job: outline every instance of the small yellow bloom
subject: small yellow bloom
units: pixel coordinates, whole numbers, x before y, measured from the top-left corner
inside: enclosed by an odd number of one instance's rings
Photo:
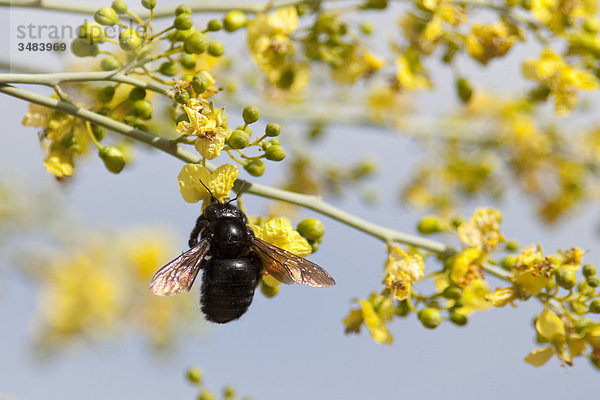
[[[73,158],[71,154],[65,151],[59,151],[55,152],[51,152],[44,161],[44,166],[48,172],[49,172],[57,178],[61,179],[72,176],[74,172],[74,165]]]
[[[283,249],[291,252],[301,257],[305,257],[312,253],[312,248],[306,239],[299,234],[298,231],[294,230],[290,222],[285,218],[279,217],[277,218],[268,218],[261,226],[257,225],[251,225],[257,237],[277,246]]]
[[[555,353],[564,364],[572,365],[572,358],[568,350],[565,326],[562,320],[552,311],[546,306],[536,321],[536,331],[551,344],[545,348],[533,350],[524,360],[531,365],[538,366],[544,365]],[[580,350],[580,343],[575,343],[575,348],[576,352]]]
[[[423,275],[424,266],[423,261],[420,255],[408,255],[398,246],[393,246],[391,250],[385,267],[386,271],[384,282],[391,292],[393,297],[398,300],[403,300],[407,298],[412,284],[419,280]]]
[[[468,223],[461,224],[458,229],[461,241],[469,246],[479,248],[487,252],[493,251],[499,243],[505,240],[499,232],[502,216],[498,210],[492,209],[478,209],[470,219]]]
[[[183,121],[178,124],[176,130],[180,135],[190,135],[197,136],[194,144],[198,152],[207,159],[213,159],[219,156],[221,151],[224,146],[226,135],[227,135],[225,127],[219,125],[223,122],[217,119],[220,115],[220,110],[214,111],[212,108],[212,104],[200,102],[199,99],[191,99],[186,106],[183,107],[188,117],[189,122]],[[207,108],[209,112],[208,116],[204,114]]]
[[[220,201],[230,198],[230,192],[238,175],[238,169],[234,166],[230,164],[225,164],[219,167],[211,174],[204,166],[197,164],[188,164],[183,167],[178,176],[179,188],[181,195],[186,202],[193,203],[203,201],[203,209],[211,200],[211,195],[202,184],[203,183],[210,189],[214,197]]]
[[[396,80],[400,89],[416,90],[433,88],[431,83],[424,68],[421,63],[420,58],[417,52],[409,49],[405,53],[401,54],[396,57]]]
[[[494,307],[503,307],[507,304],[512,302],[517,299],[517,293],[513,287],[509,287],[505,288],[501,288],[497,289],[492,293],[486,296],[486,299],[490,301]]]
[[[490,293],[489,288],[485,280],[481,279],[475,279],[470,282],[469,286],[463,288],[463,294],[462,299],[465,304],[456,311],[466,316],[474,312],[479,312],[484,311],[490,308],[493,304],[487,299]]]
[[[365,325],[369,331],[374,341],[378,343],[391,345],[393,342],[393,338],[386,326],[384,320],[376,313],[372,304],[364,300],[359,300]]]
[[[466,38],[466,46],[467,50],[472,57],[484,65],[486,65],[491,59],[504,56],[519,39],[517,28],[513,26],[509,26],[505,23],[499,23],[488,25],[474,23],[471,28],[471,32]]]
[[[479,276],[479,272],[484,259],[485,253],[476,248],[468,248],[455,255],[451,265],[450,277],[452,281],[461,286],[467,286],[471,281]]]
[[[515,264],[512,269],[513,282],[521,287],[525,291],[534,295],[538,295],[541,291],[552,279],[552,275],[554,268],[551,262],[544,257],[540,247],[533,244],[522,249],[521,253],[517,258]]]
[[[362,48],[359,46],[354,46],[346,59],[336,68],[332,70],[332,76],[335,81],[339,83],[353,84],[357,79],[371,75],[384,66],[384,61],[366,49]]]

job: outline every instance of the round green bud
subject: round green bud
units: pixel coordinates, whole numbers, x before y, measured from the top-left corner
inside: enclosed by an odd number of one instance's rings
[[[131,29],[126,29],[121,31],[119,35],[119,45],[122,50],[127,51],[132,51],[136,49],[141,43],[141,38],[135,30]]]
[[[463,326],[467,324],[468,320],[467,318],[468,317],[463,314],[454,311],[450,313],[450,321],[459,326]]]
[[[223,20],[223,25],[224,29],[228,32],[233,32],[247,25],[248,19],[247,15],[243,12],[238,10],[234,10],[227,12]]]
[[[324,234],[324,226],[321,221],[315,218],[307,218],[299,223],[296,229],[300,234],[302,236],[307,239],[316,241],[321,239]]]
[[[580,333],[582,333],[592,322],[589,318],[583,317],[578,319],[575,323],[574,328],[575,328],[575,332]]]
[[[565,267],[559,267],[556,272],[555,277],[556,284],[565,289],[570,289],[574,287],[576,282],[576,276],[575,272]]]
[[[193,19],[191,14],[187,13],[182,13],[178,15],[177,16],[174,21],[174,27],[178,30],[187,30],[193,27]]]
[[[319,249],[320,243],[319,241],[309,240],[307,240],[307,241],[311,247],[311,253],[315,253]]]
[[[596,274],[596,268],[591,264],[585,264],[582,269],[582,272],[583,274],[586,278],[592,276]]]
[[[101,70],[106,71],[111,71],[116,69],[120,67],[119,61],[114,57],[113,56],[110,56],[103,58],[100,63],[100,66]]]
[[[273,138],[268,141],[270,145],[281,145],[281,141],[277,138]]]
[[[472,96],[473,92],[470,82],[466,79],[464,78],[460,78],[456,80],[456,89],[460,100],[464,103],[468,103]]]
[[[591,313],[600,314],[600,299],[595,299],[591,301],[589,305],[589,310]]]
[[[208,22],[207,26],[207,30],[210,31],[218,31],[222,29],[224,27],[223,26],[222,22],[218,19],[212,19]]]
[[[116,0],[112,2],[111,6],[114,11],[118,14],[126,14],[128,10],[128,6],[126,2],[122,0]]]
[[[90,56],[94,57],[99,53],[98,44],[90,44],[87,39],[75,38],[71,43],[70,49],[73,55],[77,57],[86,57]]]
[[[225,49],[222,43],[217,41],[213,41],[209,43],[207,50],[208,54],[214,57],[219,57],[223,55],[225,51]]]
[[[394,310],[395,314],[401,317],[407,316],[411,311],[411,310],[406,300],[403,300],[398,302]]]
[[[117,174],[122,171],[125,165],[125,158],[123,152],[119,148],[112,146],[104,146],[99,151],[99,156],[103,161],[106,168],[111,172]]]
[[[209,88],[210,84],[210,83],[209,79],[205,76],[201,74],[200,75],[196,75],[192,80],[192,87],[194,91],[198,94],[200,94],[204,92]]]
[[[417,227],[418,231],[422,234],[430,234],[437,233],[442,231],[440,220],[437,216],[427,216],[422,219],[419,222]]]
[[[430,329],[434,329],[439,326],[442,321],[441,315],[437,309],[431,307],[422,309],[418,313],[418,318],[421,322],[424,327]]]
[[[143,7],[149,10],[151,10],[155,8],[156,4],[156,0],[141,0],[141,3]]]
[[[283,160],[286,156],[285,150],[284,150],[282,146],[278,145],[270,145],[265,151],[265,155],[268,160],[273,161],[279,161]]]
[[[251,124],[255,122],[259,119],[260,116],[258,108],[254,106],[250,105],[244,108],[242,113],[243,119],[246,124]]]
[[[281,129],[280,125],[276,123],[270,123],[266,125],[265,132],[266,136],[271,137],[275,137],[279,136]]]
[[[508,271],[510,271],[512,269],[516,262],[517,258],[518,257],[514,255],[511,255],[504,257],[501,262],[501,264],[502,268]]]
[[[261,143],[261,147],[264,151],[265,150],[271,146],[273,145],[270,142],[266,141],[262,141]]]
[[[520,247],[518,240],[514,239],[510,240],[505,244],[505,247],[506,251],[514,252],[518,250]]]
[[[195,30],[193,29],[189,29],[187,30],[178,30],[172,31],[170,35],[169,33],[168,39],[173,42],[184,42],[191,34],[195,32]]]
[[[443,290],[442,295],[445,298],[455,300],[461,298],[463,294],[463,290],[460,287],[452,285],[447,287]]]
[[[239,125],[236,129],[242,130],[249,134],[250,135],[252,135],[252,128],[249,126]]]
[[[573,312],[578,315],[582,315],[587,313],[589,311],[588,308],[583,302],[579,301],[572,301],[568,304]]]
[[[138,87],[135,87],[130,91],[128,96],[130,100],[135,101],[143,99],[146,97],[146,90],[142,88]]]
[[[216,396],[212,393],[206,390],[203,390],[198,397],[197,400],[216,400]]]
[[[588,285],[587,281],[580,281],[577,286],[577,288],[578,292],[585,296],[588,296],[592,294],[593,292],[593,288],[592,288]]]
[[[141,99],[142,100],[137,100],[132,103],[132,114],[142,119],[150,119],[152,115],[153,111],[153,106],[149,101]]]
[[[106,103],[112,100],[114,96],[115,92],[115,88],[112,86],[106,86],[102,88],[98,92],[97,96],[98,100],[103,103]]]
[[[521,7],[527,10],[531,10],[533,1],[531,0],[521,0],[520,5],[521,3]]]
[[[276,296],[278,294],[279,290],[279,286],[272,286],[265,284],[262,280],[260,286],[261,292],[264,296],[268,298],[272,298]]]
[[[107,40],[106,31],[102,26],[97,23],[93,22],[87,22],[79,27],[78,32],[78,37],[86,40],[91,44],[99,44],[103,43]]]
[[[232,386],[228,385],[223,388],[223,396],[227,398],[234,397],[235,397],[236,393],[235,389]]]
[[[70,148],[77,145],[77,141],[73,134],[69,134],[61,139],[59,143],[63,148]]]
[[[190,367],[186,372],[186,377],[188,381],[194,384],[201,384],[203,376],[202,377],[202,372],[199,368],[195,367]]]
[[[594,34],[598,33],[600,30],[600,20],[593,16],[585,19],[584,23],[583,23],[582,27],[585,31],[589,33]]]
[[[281,89],[287,89],[291,87],[294,82],[295,78],[295,72],[292,68],[288,68],[282,72],[279,78],[276,83],[276,86]]]
[[[591,288],[595,288],[599,286],[600,284],[600,278],[599,278],[596,276],[591,276],[586,278],[587,283]]]
[[[244,166],[244,169],[251,175],[257,177],[263,175],[266,167],[264,162],[263,161],[258,159],[248,161]]]
[[[99,24],[107,26],[112,26],[118,23],[118,16],[116,12],[113,8],[109,7],[100,7],[96,12],[94,16],[95,21]]]
[[[373,30],[373,26],[369,23],[365,23],[367,22],[360,24],[360,28],[363,34],[368,35],[372,34]]]
[[[106,130],[104,127],[94,124],[92,124],[91,127],[92,133],[97,141],[101,141],[105,136],[106,132]]]
[[[186,90],[180,90],[175,93],[174,99],[177,103],[182,104],[187,104],[187,103],[190,99],[190,93]]]
[[[195,55],[183,52],[179,59],[180,64],[185,68],[187,69],[191,69],[195,68],[197,62],[196,57]]]
[[[233,149],[243,149],[247,147],[249,143],[250,137],[245,131],[237,129],[231,135],[228,140],[229,146]]]
[[[188,5],[182,4],[178,6],[175,11],[175,15],[178,16],[185,13],[186,14],[192,14],[192,10]]]
[[[159,69],[160,73],[166,76],[174,76],[177,74],[178,70],[177,66],[174,62],[168,61],[163,63],[162,63]]]
[[[184,51],[188,53],[195,54],[200,54],[205,52],[208,46],[208,40],[205,34],[198,32],[194,32],[185,39],[184,44]]]

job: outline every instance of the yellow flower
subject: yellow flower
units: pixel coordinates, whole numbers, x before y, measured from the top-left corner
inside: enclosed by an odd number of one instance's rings
[[[493,251],[499,243],[505,240],[499,232],[502,216],[498,210],[492,209],[478,209],[470,219],[468,223],[461,224],[458,229],[461,241],[469,246],[479,248],[487,252]]]
[[[360,307],[359,309],[351,310],[349,314],[343,321],[346,334],[351,333],[359,333],[363,323],[364,323],[374,341],[383,344],[392,344],[393,338],[387,328],[386,323],[392,320],[394,315],[393,300],[389,297],[373,293],[368,300],[358,300]]]
[[[534,295],[538,295],[541,291],[552,279],[553,267],[552,263],[545,258],[540,247],[533,244],[523,248],[520,255],[517,258],[515,264],[512,269],[513,282],[521,287],[525,291]]]
[[[507,288],[501,288],[497,289],[492,293],[486,296],[486,299],[491,302],[494,307],[503,307],[510,302],[514,307],[513,301],[517,299],[517,293],[513,287],[509,287]]]
[[[74,167],[73,158],[71,154],[65,151],[56,151],[49,154],[44,161],[44,166],[48,172],[49,172],[53,175],[58,179],[62,179],[73,175],[74,171]]]
[[[365,325],[369,331],[374,341],[378,343],[391,345],[393,342],[393,338],[387,328],[383,319],[375,311],[373,305],[369,302],[363,300],[359,300]]]
[[[254,231],[256,236],[283,249],[291,252],[301,257],[305,257],[312,253],[312,248],[306,239],[299,234],[298,231],[294,230],[291,224],[286,218],[280,217],[276,218],[269,218],[261,225],[256,225],[252,224],[251,226]]]
[[[128,264],[132,269],[135,275],[140,281],[147,282],[156,272],[159,267],[169,261],[169,257],[172,257],[171,251],[173,247],[170,243],[170,239],[163,235],[159,235],[149,232],[133,232],[127,234],[125,240],[123,248],[123,252],[126,256]]]
[[[398,300],[403,300],[407,298],[411,288],[411,285],[422,277],[424,268],[423,261],[420,255],[408,255],[398,246],[393,246],[391,250],[385,267],[386,273],[384,280],[385,285],[389,288],[393,297]]]
[[[554,32],[562,34],[567,26],[574,25],[574,21],[578,19],[582,19],[588,16],[592,17],[596,15],[597,11],[597,1],[593,0],[531,0],[531,11],[533,16]],[[567,21],[571,21],[569,24]]]
[[[536,331],[551,344],[544,348],[535,350],[525,357],[526,362],[534,366],[542,366],[555,354],[564,363],[572,366],[572,358],[568,351],[566,329],[563,320],[546,306],[536,321]],[[576,346],[578,349],[580,346]]]
[[[377,123],[388,122],[396,123],[400,122],[406,112],[410,108],[401,99],[398,91],[394,90],[389,86],[385,86],[383,87],[375,88],[368,94],[367,103],[369,109],[370,119]],[[598,153],[600,154],[600,149]]]
[[[354,83],[357,79],[368,76],[383,67],[384,61],[380,58],[376,56],[368,50],[358,46],[354,46],[346,58],[339,66],[332,70],[332,76],[335,81],[339,83],[345,83],[350,84]]]
[[[230,197],[230,192],[238,175],[238,169],[234,166],[230,164],[225,164],[220,166],[211,174],[204,166],[197,164],[188,164],[183,167],[178,176],[179,188],[181,195],[186,202],[193,203],[203,201],[203,209],[211,200],[211,195],[202,184],[203,183],[209,188],[215,198],[221,202]]]
[[[465,304],[456,311],[466,316],[474,312],[484,311],[490,308],[492,304],[488,299],[490,292],[485,280],[481,279],[476,279],[471,281],[470,285],[464,288],[462,299]]]
[[[427,76],[424,68],[421,64],[419,56],[415,51],[408,49],[405,53],[401,54],[396,57],[396,80],[400,89],[417,90],[424,89],[428,89],[432,87],[432,85]]]
[[[523,73],[526,78],[539,81],[542,84],[546,86],[555,97],[555,112],[560,115],[568,113],[577,103],[577,93],[578,89],[587,90],[593,90],[598,88],[598,81],[594,76],[587,72],[567,64],[562,57],[553,52],[551,49],[543,49],[539,60],[528,59],[523,64]]]
[[[28,110],[25,114],[22,121],[22,125],[26,126],[39,127],[46,127],[54,111],[52,109],[32,103],[30,103]]]
[[[474,23],[471,28],[471,32],[466,38],[466,46],[467,50],[471,56],[482,64],[486,65],[491,59],[504,56],[519,39],[517,28],[514,26],[510,26],[505,23],[499,23],[488,25]]]
[[[479,249],[475,248],[469,248],[459,252],[453,259],[451,264],[450,277],[453,282],[460,286],[468,286],[472,280],[478,277],[485,255],[486,254]]]
[[[194,144],[198,152],[207,159],[213,159],[219,156],[221,150],[224,146],[226,135],[226,131],[225,127],[221,126],[222,121],[217,120],[220,115],[219,110],[215,111],[212,108],[212,104],[204,103],[196,99],[191,99],[186,106],[183,106],[190,122],[182,121],[177,125],[176,132],[182,135],[190,135],[197,136]],[[204,114],[205,110],[209,112],[208,116]]]

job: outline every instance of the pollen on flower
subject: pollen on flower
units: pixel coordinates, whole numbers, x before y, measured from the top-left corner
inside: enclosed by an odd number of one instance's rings
[[[385,284],[391,292],[393,297],[398,300],[403,300],[407,298],[411,288],[411,285],[422,277],[424,268],[423,261],[420,255],[408,255],[398,246],[393,246],[391,250],[385,267],[386,273],[384,280]]]
[[[225,164],[219,167],[212,173],[202,165],[196,164],[188,164],[183,167],[178,176],[179,187],[181,195],[186,202],[193,203],[203,201],[203,208],[211,201],[211,195],[202,184],[203,183],[210,189],[214,197],[221,202],[230,197],[230,193],[239,171],[236,167],[230,164]]]

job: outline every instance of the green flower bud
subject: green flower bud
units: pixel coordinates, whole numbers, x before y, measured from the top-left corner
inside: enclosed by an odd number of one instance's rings
[[[187,13],[181,13],[175,18],[173,26],[178,30],[187,30],[193,27],[193,19],[191,14]]]
[[[528,95],[528,99],[533,102],[541,102],[546,100],[550,94],[551,90],[548,86],[544,85],[540,85],[529,91]]]
[[[532,0],[521,0],[520,5],[521,3],[521,7],[527,10],[531,10],[532,6]]]
[[[194,91],[198,94],[200,94],[204,92],[209,88],[210,84],[210,83],[209,79],[205,76],[201,74],[194,76],[194,77],[192,81],[192,87]]]
[[[178,16],[184,13],[187,14],[192,14],[192,10],[188,5],[182,4],[178,6],[175,11],[175,15]]]
[[[436,308],[423,308],[418,313],[418,318],[421,322],[424,327],[430,329],[434,329],[442,323],[442,318],[439,312]]]
[[[272,144],[270,142],[266,141],[262,141],[261,143],[261,147],[264,151],[265,150],[271,146]]]
[[[208,46],[208,40],[205,34],[198,32],[194,32],[185,39],[184,44],[184,51],[188,53],[195,54],[200,54],[205,52]]]
[[[143,7],[149,10],[151,10],[155,8],[156,4],[156,0],[141,0],[141,3]]]
[[[118,23],[118,16],[116,12],[113,8],[109,7],[100,7],[96,12],[94,16],[95,21],[99,24],[107,26],[112,26]]]
[[[119,61],[114,57],[113,56],[109,56],[102,59],[100,65],[101,70],[106,71],[111,71],[116,69],[120,67]]]
[[[112,146],[105,146],[99,150],[99,156],[103,161],[106,168],[111,172],[117,174],[121,172],[125,165],[125,158],[123,152],[119,148]]]
[[[229,138],[228,142],[229,146],[233,149],[242,149],[247,147],[249,143],[250,137],[245,131],[239,129],[234,131]]]
[[[159,69],[160,73],[166,76],[174,76],[177,74],[178,70],[177,66],[174,62],[168,61],[163,63],[162,63]]]
[[[510,271],[515,264],[517,259],[517,256],[513,255],[509,255],[509,256],[504,257],[501,262],[501,264],[502,268],[508,271]]]
[[[505,247],[506,251],[514,252],[518,250],[520,247],[518,240],[514,239],[510,240],[505,244]]]
[[[319,249],[320,245],[320,241],[308,240],[307,241],[311,247],[311,253],[315,253]]]
[[[473,92],[470,82],[464,78],[460,78],[456,80],[456,87],[457,93],[460,99],[463,103],[468,103],[472,96]]]
[[[266,136],[270,137],[274,137],[279,136],[281,129],[280,125],[276,123],[270,123],[266,125],[265,132]]]
[[[583,274],[586,278],[592,276],[596,274],[596,268],[591,264],[585,264],[582,269],[582,272]]]
[[[592,294],[593,292],[593,288],[592,288],[588,285],[587,281],[582,281],[578,283],[577,288],[578,292],[585,296],[588,296]]]
[[[585,31],[589,33],[594,34],[598,33],[600,29],[600,21],[599,19],[593,16],[591,17],[586,18],[582,26]]]
[[[224,29],[228,32],[233,32],[247,25],[248,21],[248,17],[244,12],[237,10],[228,11],[223,20],[223,25]]]
[[[263,161],[258,159],[248,161],[244,166],[244,169],[251,175],[257,177],[263,175],[266,167]]]
[[[206,390],[203,390],[198,397],[197,400],[216,400],[216,396],[210,392]]]
[[[132,89],[131,90],[128,96],[130,100],[135,101],[143,99],[146,97],[146,90],[142,88],[136,87]]]
[[[276,86],[281,89],[287,89],[291,87],[294,82],[295,78],[295,71],[291,68],[287,68],[289,69],[284,70],[280,76],[276,83]]]
[[[599,278],[596,276],[591,276],[586,278],[587,283],[591,288],[595,288],[599,286],[600,284],[600,278]]]
[[[70,47],[72,54],[78,57],[86,57],[90,56],[94,57],[99,54],[99,49],[97,44],[90,44],[87,39],[76,38],[72,42]]]
[[[102,88],[98,91],[97,97],[99,102],[106,103],[110,101],[111,101],[114,96],[115,92],[115,88],[112,86],[106,86]]]
[[[86,40],[91,44],[99,44],[104,43],[107,39],[106,32],[104,28],[100,25],[94,22],[87,22],[79,27],[78,32],[78,37]]]
[[[137,100],[133,102],[132,107],[132,114],[142,119],[150,119],[152,115],[153,109],[152,103],[146,100]]]
[[[467,324],[468,320],[467,318],[468,317],[463,314],[454,311],[450,313],[450,321],[459,326],[463,326]]]
[[[395,314],[401,317],[407,316],[411,311],[411,310],[406,300],[403,300],[398,302],[394,310]]]
[[[113,1],[111,6],[114,11],[118,14],[126,14],[128,10],[128,6],[126,2],[121,0],[117,0]]]
[[[119,45],[122,50],[127,51],[132,51],[136,49],[141,43],[141,38],[135,30],[131,29],[124,29],[119,35]]]
[[[198,385],[202,383],[202,372],[199,368],[195,367],[190,367],[186,372],[186,377],[188,381],[194,384],[198,384]]]
[[[276,296],[278,294],[279,290],[279,286],[270,286],[266,284],[261,279],[261,284],[260,286],[261,292],[264,296],[268,298],[272,298]]]
[[[251,124],[255,122],[259,119],[260,116],[258,108],[254,106],[250,105],[244,108],[242,113],[243,119],[246,124]]]
[[[253,130],[252,132],[252,128],[250,126],[246,126],[240,125],[242,126],[238,126],[236,129],[242,130],[249,134],[251,137]]]
[[[574,328],[575,328],[575,332],[580,333],[582,333],[592,322],[589,318],[583,317],[578,319],[575,323]]]
[[[591,313],[600,314],[600,299],[595,299],[591,301],[589,306],[589,310]]]
[[[440,220],[437,216],[427,216],[422,219],[419,222],[417,227],[418,231],[422,234],[430,234],[437,233],[442,231]]]
[[[321,239],[324,234],[324,227],[321,221],[315,218],[307,218],[299,223],[296,229],[300,234],[300,235],[309,240],[317,241]]]
[[[218,31],[222,29],[223,27],[222,23],[220,20],[216,19],[212,19],[208,22],[207,26],[207,30],[210,31]]]
[[[175,93],[174,99],[177,103],[182,104],[187,104],[187,103],[190,99],[190,95],[188,91],[186,90],[180,90]]]
[[[224,47],[222,43],[217,41],[213,41],[209,43],[207,50],[208,54],[209,54],[214,57],[219,57],[223,55],[225,51]]]
[[[195,55],[183,52],[181,56],[180,57],[179,61],[182,66],[187,69],[191,69],[195,68],[197,62],[196,57]]]
[[[281,145],[281,141],[279,139],[275,138],[273,138],[268,141],[270,145]]]
[[[235,389],[232,386],[228,385],[229,386],[225,386],[223,390],[223,396],[227,398],[234,397],[235,397],[236,393]]]
[[[91,127],[92,133],[97,141],[101,141],[105,136],[106,132],[106,130],[104,127],[94,124],[92,124]]]
[[[583,302],[579,301],[570,301],[569,304],[570,308],[575,314],[580,315],[586,314],[588,312],[588,308]]]
[[[265,151],[265,155],[268,160],[273,161],[279,161],[283,160],[286,156],[285,150],[284,150],[282,146],[276,145],[270,145]]]
[[[461,298],[463,294],[463,290],[460,287],[452,285],[447,287],[446,287],[442,293],[442,296],[448,299],[456,300],[457,299]]]
[[[556,284],[565,289],[570,289],[574,287],[576,282],[576,276],[575,272],[565,267],[559,267],[556,272],[555,277]]]
[[[173,31],[169,34],[168,39],[173,42],[184,42],[191,34],[195,32],[195,29],[190,29],[186,30],[177,30]]]

